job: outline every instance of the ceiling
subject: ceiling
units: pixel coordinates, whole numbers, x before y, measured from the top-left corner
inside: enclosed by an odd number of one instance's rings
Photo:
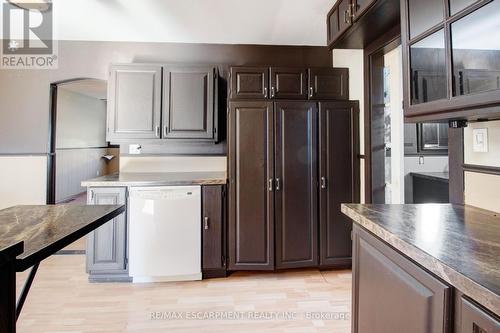
[[[305,45],[326,46],[326,16],[335,1],[331,0],[140,0],[53,0],[55,31],[55,39],[64,40],[121,41],[246,44]]]

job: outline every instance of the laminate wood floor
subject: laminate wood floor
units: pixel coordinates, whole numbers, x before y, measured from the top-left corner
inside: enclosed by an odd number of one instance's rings
[[[258,273],[240,272],[224,279],[213,279],[196,282],[141,284],[114,283],[102,284],[88,283],[85,271],[85,257],[81,255],[59,255],[50,257],[42,263],[18,322],[18,333],[101,332],[105,333],[126,332],[154,333],[159,332],[190,333],[204,332],[209,333],[229,332],[254,333],[269,333],[350,332],[351,288],[351,271],[338,271],[298,270],[276,273]],[[18,291],[19,291],[28,272],[18,273]],[[226,316],[222,319],[205,319],[210,316]]]

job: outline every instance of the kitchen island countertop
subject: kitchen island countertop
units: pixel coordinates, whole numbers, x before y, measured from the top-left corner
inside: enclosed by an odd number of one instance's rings
[[[448,204],[378,205],[350,204],[342,204],[342,211],[356,223],[424,268],[496,314],[500,314],[500,214],[470,206]]]

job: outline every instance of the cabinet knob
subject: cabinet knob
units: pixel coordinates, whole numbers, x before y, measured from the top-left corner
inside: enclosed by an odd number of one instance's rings
[[[207,230],[209,229],[209,217],[204,217],[204,229]]]
[[[314,95],[314,90],[312,86],[310,87],[309,88],[309,96],[312,98]]]
[[[264,97],[267,98],[268,96],[268,89],[266,86],[264,89]]]
[[[281,183],[280,178],[276,178],[276,191],[280,191],[281,187]]]
[[[275,86],[271,87],[271,98],[274,98],[275,96],[275,87],[273,87]]]

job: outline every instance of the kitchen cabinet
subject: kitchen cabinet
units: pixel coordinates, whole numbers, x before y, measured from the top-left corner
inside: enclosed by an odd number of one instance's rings
[[[407,121],[418,122],[459,119],[496,119],[500,117],[500,51],[491,42],[489,35],[500,28],[497,14],[500,10],[500,0],[488,1],[456,0],[447,1],[436,0],[401,0],[401,30],[403,54],[403,80],[404,110]]]
[[[177,67],[165,66],[164,71],[163,100],[163,139],[213,139],[217,132],[217,126],[215,107],[216,91],[215,79],[217,75],[215,68],[210,66],[202,67],[189,66],[187,67]]]
[[[358,129],[359,125],[359,102],[319,102],[319,176],[320,188],[319,193],[320,263],[321,267],[344,266],[350,266],[352,253],[351,232],[352,228],[349,218],[340,212],[341,203],[359,202],[359,194],[356,190],[359,186],[359,166],[357,159],[359,148]]]
[[[398,28],[400,17],[399,0],[337,0],[327,15],[327,43],[330,50],[337,49],[364,49],[383,35],[394,29]]]
[[[269,96],[269,67],[232,67],[230,71],[230,91],[229,95],[231,99],[267,99]]]
[[[216,66],[129,64],[127,65],[112,65],[110,69],[110,76],[108,94],[108,121],[107,140],[113,143],[121,143],[130,141],[139,142],[156,139],[155,143],[159,144],[169,141],[181,140],[189,142],[215,142],[219,141],[218,128],[218,75]]]
[[[110,72],[108,94],[108,117],[107,140],[111,142],[124,139],[153,139],[160,138],[161,112],[161,102],[162,68],[160,65],[145,65],[128,64],[124,65],[111,65]]]
[[[299,100],[303,100],[307,99],[314,100],[347,100],[349,97],[349,73],[347,68],[313,68],[271,67],[232,67],[231,72],[230,95],[232,100],[294,99]]]
[[[273,103],[264,101],[238,101],[229,103],[229,134],[228,142],[229,164],[229,228],[228,232],[229,242],[229,270],[274,270],[274,197],[273,185],[274,173],[274,141],[273,136],[274,130]]]
[[[271,93],[269,97],[279,99],[307,99],[307,70],[303,68],[272,67],[270,68],[271,77],[270,75]]]
[[[459,300],[460,321],[459,328],[458,332],[463,333],[489,333],[500,332],[500,322],[498,318],[490,314],[472,301],[463,296]]]
[[[276,236],[276,265],[277,269],[317,266],[318,252],[317,238],[318,234],[317,211],[317,106],[315,102],[276,102],[275,107],[275,147],[275,214]]]
[[[309,79],[309,99],[320,100],[349,100],[349,72],[347,68],[311,68],[308,73]]]
[[[126,212],[103,225],[88,235],[87,239],[86,256],[86,269],[89,274],[89,281],[129,281],[127,258],[127,214]],[[126,188],[122,187],[110,188],[101,187],[97,188],[89,188],[87,194],[87,204],[92,205],[107,205],[126,204]]]
[[[351,242],[349,224],[340,214],[340,202],[359,202],[358,128],[358,102],[347,102],[277,101],[273,103],[262,101],[231,101],[229,111],[229,219],[228,226],[229,270],[268,270],[318,266],[329,267],[350,265]],[[322,184],[325,188],[320,190],[319,171],[325,179]],[[318,104],[321,115],[318,120]]]
[[[364,333],[407,332],[410,328],[411,332],[433,333],[448,332],[451,326],[450,322],[451,298],[452,291],[450,287],[385,244],[355,224],[353,231],[353,307],[352,333]]]
[[[202,272],[204,278],[215,277],[222,277],[226,276],[226,255],[225,250],[226,246],[225,239],[226,193],[226,189],[225,185],[211,185],[202,187]]]

